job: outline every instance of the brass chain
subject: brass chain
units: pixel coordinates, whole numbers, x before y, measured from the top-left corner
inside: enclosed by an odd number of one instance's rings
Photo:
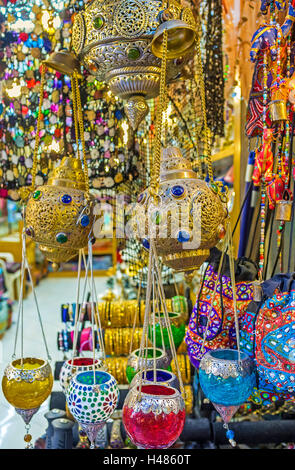
[[[167,53],[168,33],[165,28],[163,35],[163,50],[161,68],[160,89],[159,102],[157,111],[156,124],[156,132],[154,150],[153,168],[151,181],[150,186],[150,191],[152,195],[155,199],[157,198],[159,183],[160,172],[161,156],[161,140],[163,125],[163,112],[165,111],[165,107],[167,103],[166,96],[166,73]]]
[[[42,109],[44,97],[44,93],[45,75],[47,68],[43,63],[41,66],[40,95],[39,104],[36,131],[35,143],[33,155],[33,161],[31,175],[32,173],[32,180],[30,188],[27,188],[27,190],[23,191],[22,199],[26,199],[29,193],[35,189],[35,183],[37,171],[37,166],[39,147],[40,141],[41,119]]]
[[[75,132],[75,136],[77,147],[77,155],[80,160],[79,140],[79,130],[77,114],[77,103],[76,86],[75,73],[74,73],[71,78],[72,93],[73,107],[73,113]]]
[[[206,103],[205,90],[203,69],[201,55],[201,50],[199,37],[196,42],[196,47],[197,53],[196,55],[197,75],[200,85],[200,89],[202,109],[203,116],[204,134],[204,153],[207,165],[207,169],[209,178],[212,183],[213,181],[213,169],[211,155],[210,135],[210,131],[207,125],[206,108]]]
[[[196,86],[193,77],[190,81],[190,89],[191,95],[193,102],[191,107],[193,127],[191,132],[193,143],[192,154],[194,150],[195,147],[196,151],[196,156],[197,157],[193,158],[194,162],[195,170],[199,178],[200,177],[202,176],[201,165],[198,149],[198,145],[197,124],[197,117],[196,113],[195,102],[197,101],[196,92]],[[195,71],[195,55],[193,58],[193,68]]]
[[[88,166],[86,156],[86,150],[84,134],[84,127],[82,109],[81,98],[80,94],[78,78],[78,74],[75,69],[73,76],[74,85],[75,93],[74,92],[76,104],[74,107],[76,114],[76,118],[78,121],[80,134],[80,138],[82,146],[83,163],[84,167],[84,172],[86,191],[86,199],[90,199],[89,187],[89,183]]]

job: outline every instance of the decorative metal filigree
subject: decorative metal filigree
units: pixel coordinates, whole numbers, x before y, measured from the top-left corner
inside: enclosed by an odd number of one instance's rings
[[[178,271],[188,271],[196,269],[204,262],[209,255],[209,251],[224,234],[224,226],[227,215],[227,209],[223,203],[226,199],[225,194],[219,191],[218,187],[198,178],[197,174],[193,171],[191,163],[182,157],[180,149],[169,147],[163,151],[161,166],[159,192],[159,201],[155,204],[148,187],[139,197],[133,227],[139,238],[154,238],[157,250],[166,265]]]
[[[154,364],[154,360],[153,357],[145,359],[139,358],[139,354],[140,350],[139,349],[134,351],[129,355],[128,359],[127,366],[131,367],[136,371],[143,367],[143,363],[146,364],[147,368],[152,368]],[[170,360],[167,354],[167,353],[160,349],[156,349],[156,351],[161,353],[160,355],[156,357],[156,367],[159,369],[165,369],[169,366],[170,362]]]
[[[169,397],[165,396],[147,394],[142,391],[139,393],[138,387],[133,387],[129,392],[125,400],[124,405],[131,409],[136,413],[141,411],[146,414],[152,412],[158,414],[164,413],[165,414],[173,413],[176,414],[185,409],[185,403],[180,393],[176,389],[174,395],[170,395]],[[139,396],[141,397],[139,401]]]
[[[121,0],[117,3],[113,0],[94,0],[87,4],[81,14],[84,19],[83,25],[78,15],[74,18],[73,35],[73,46],[74,50],[90,73],[96,76],[98,80],[107,82],[110,86],[111,91],[116,95],[127,100],[137,95],[143,95],[147,99],[157,96],[159,92],[159,85],[161,60],[151,53],[150,45],[155,32],[161,23],[162,0]],[[167,60],[167,82],[177,79],[186,64],[187,53],[182,61]],[[171,5],[171,12],[174,19],[179,19],[183,9],[177,0],[172,0]],[[85,24],[85,40],[81,49],[82,38],[84,33],[84,22]],[[191,20],[190,14],[185,12],[185,16]],[[79,28],[83,29],[82,34],[78,32]],[[125,87],[129,90],[127,94]],[[135,121],[139,120],[137,115]],[[140,72],[137,67],[141,67]],[[155,69],[151,72],[151,67]]]
[[[137,0],[122,0],[117,6],[114,13],[114,23],[117,30],[120,35],[127,37],[138,37],[146,29],[148,20],[147,13],[145,7],[143,3]]]
[[[83,48],[85,39],[85,26],[83,17],[81,13],[78,13],[75,18],[75,21],[73,25],[72,37],[72,41],[73,49],[75,50],[76,54],[80,54]]]
[[[32,370],[23,369],[15,367],[16,365],[20,365],[21,360],[19,359],[11,363],[6,367],[4,372],[4,376],[6,376],[9,381],[14,380],[19,381],[17,382],[23,381],[31,383],[35,381],[35,380],[42,381],[48,378],[52,374],[51,368],[48,361],[32,358],[24,358],[23,361],[25,363],[32,362],[36,363],[40,363],[40,367]]]
[[[93,199],[87,202],[85,192],[85,179],[80,160],[69,157],[65,157],[60,165],[49,179],[48,184],[37,188],[35,192],[31,194],[28,200],[25,217],[26,229],[26,234],[35,240],[39,245],[40,250],[44,253],[48,260],[56,263],[65,262],[77,255],[78,250],[87,246],[89,235],[93,225],[94,217],[92,209],[93,203]],[[63,199],[68,202],[63,204]]]
[[[243,353],[241,353],[241,360],[239,363],[238,360],[222,359],[218,357],[214,357],[214,351],[212,352],[207,352],[203,357],[200,363],[200,368],[205,370],[206,374],[212,374],[216,376],[220,376],[225,379],[231,377],[236,378],[240,376],[245,376],[250,375],[253,371],[253,362],[250,357]],[[237,355],[238,358],[238,352]]]

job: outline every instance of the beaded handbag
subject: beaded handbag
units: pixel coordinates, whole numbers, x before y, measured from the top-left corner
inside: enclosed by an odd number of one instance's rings
[[[228,260],[226,260],[222,273],[218,279],[217,267],[220,259],[220,251],[214,248],[202,281],[195,305],[191,315],[185,339],[189,356],[192,364],[198,369],[200,361],[205,353],[211,350],[229,348],[236,349],[236,336],[232,286],[230,277],[227,266]],[[253,287],[252,282],[255,278],[257,274],[257,266],[251,261],[245,258],[240,258],[236,263],[235,269],[236,287],[237,309],[239,319],[244,313],[244,311],[253,298]],[[214,297],[214,290],[217,291]]]
[[[242,319],[242,327],[240,333],[240,349],[248,353],[256,362],[257,386],[251,400],[258,404],[266,405],[281,399],[287,400],[294,399],[295,393],[295,273],[290,274],[279,274],[262,284],[264,299],[259,303],[254,302],[250,304]]]

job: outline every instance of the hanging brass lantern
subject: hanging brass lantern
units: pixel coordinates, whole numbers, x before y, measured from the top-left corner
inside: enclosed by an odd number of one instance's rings
[[[217,182],[208,183],[199,179],[197,175],[192,169],[191,163],[183,157],[181,151],[173,146],[163,150],[158,193],[158,199],[156,203],[150,193],[149,187],[139,195],[134,227],[143,242],[143,246],[149,250],[149,238],[153,238],[158,253],[162,258],[163,263],[175,270],[181,272],[190,272],[200,267],[210,254],[210,250],[225,234],[225,222],[227,215],[226,201],[228,196]]]
[[[73,50],[87,69],[100,80],[106,82],[115,95],[127,101],[125,110],[131,125],[135,129],[148,111],[146,100],[158,96],[160,84],[161,64],[161,46],[163,33],[160,28],[167,29],[168,33],[167,77],[168,81],[178,77],[185,63],[186,59],[192,51],[196,34],[196,26],[193,14],[190,8],[183,8],[178,0],[163,1],[157,0],[94,0],[85,5],[84,10],[75,15],[73,24],[72,37]]]
[[[68,261],[77,255],[79,250],[87,246],[89,236],[92,229],[94,219],[93,210],[93,200],[91,196],[87,196],[85,178],[80,159],[69,156],[62,159],[60,166],[53,170],[49,177],[48,184],[38,187],[30,196],[27,203],[25,218],[25,228],[26,234],[39,244],[40,249],[48,260],[54,262],[54,269],[59,263]]]

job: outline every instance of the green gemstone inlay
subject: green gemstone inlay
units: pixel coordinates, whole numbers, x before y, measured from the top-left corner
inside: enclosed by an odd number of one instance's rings
[[[68,238],[66,235],[67,234],[62,233],[58,233],[60,234],[57,234],[56,239],[57,242],[62,244],[67,242]]]
[[[140,56],[140,50],[137,48],[130,48],[127,53],[129,59],[134,60],[138,59]]]
[[[33,197],[36,201],[41,195],[41,191],[38,190],[34,192]]]
[[[97,30],[101,29],[104,23],[103,17],[99,16],[95,18],[93,23],[96,30],[97,28]]]

